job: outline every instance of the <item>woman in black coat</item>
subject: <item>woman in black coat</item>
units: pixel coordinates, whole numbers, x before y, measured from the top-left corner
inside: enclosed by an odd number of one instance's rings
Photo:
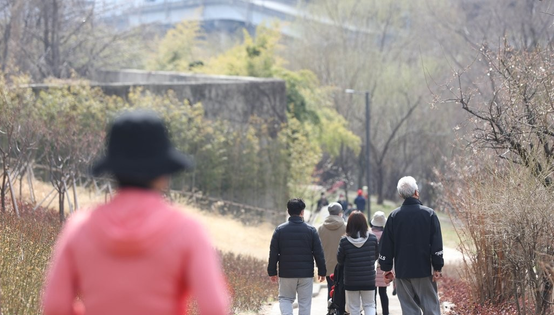
[[[344,286],[346,294],[346,303],[351,315],[357,315],[361,314],[361,304],[365,315],[375,315],[376,311],[375,298],[375,262],[378,258],[378,242],[376,237],[373,233],[368,233],[368,225],[366,217],[363,213],[356,211],[349,216],[346,231],[346,236],[340,240],[337,256],[338,264],[343,265],[344,269]]]

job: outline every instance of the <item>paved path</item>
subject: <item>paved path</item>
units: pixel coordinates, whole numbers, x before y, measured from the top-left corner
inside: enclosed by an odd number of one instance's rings
[[[311,315],[323,315],[327,314],[327,288],[326,284],[315,283],[312,301]],[[463,255],[458,250],[450,248],[444,248],[445,266],[446,269],[450,265],[452,266],[461,262]],[[397,297],[392,295],[393,290],[392,285],[387,288],[387,292],[389,299],[389,315],[402,315],[400,304]],[[319,226],[325,217],[329,215],[326,206],[319,213],[315,214],[313,219],[310,217],[311,213],[307,210],[305,214],[309,221],[315,226]],[[280,315],[279,305],[278,301],[273,301],[267,305],[260,311],[260,315]],[[379,296],[377,296],[377,314],[382,315],[382,310]],[[298,315],[298,309],[295,301],[294,315]],[[443,308],[443,313],[446,313]]]
[[[312,300],[311,315],[323,315],[327,314],[327,302],[326,298],[327,292],[327,288],[326,284],[314,284],[314,296]],[[389,286],[387,291],[389,299],[389,315],[402,315],[400,305],[396,296],[392,296],[392,286]],[[260,313],[262,315],[280,315],[279,305],[278,301],[275,301],[265,307]],[[377,296],[377,314],[382,314],[382,310],[380,305],[379,296]],[[294,315],[298,315],[298,309],[295,302]]]

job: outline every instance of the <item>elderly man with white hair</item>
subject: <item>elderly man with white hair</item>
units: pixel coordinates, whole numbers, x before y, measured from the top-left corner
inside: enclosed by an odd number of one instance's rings
[[[384,273],[385,281],[389,282],[396,277],[396,288],[403,315],[428,315],[440,315],[440,307],[435,282],[442,276],[441,271],[444,264],[441,228],[438,218],[433,209],[423,206],[419,198],[419,190],[415,179],[409,175],[400,179],[397,186],[398,193],[404,200],[402,206],[394,210],[389,216],[380,241],[380,251],[379,264]],[[394,262],[394,276],[392,272]]]

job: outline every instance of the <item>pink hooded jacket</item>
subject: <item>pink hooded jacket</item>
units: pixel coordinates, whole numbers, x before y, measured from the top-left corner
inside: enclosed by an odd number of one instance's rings
[[[81,211],[72,216],[63,229],[56,245],[43,292],[43,307],[45,315],[65,315],[76,314],[99,315],[149,314],[166,315],[186,314],[186,306],[189,295],[197,301],[200,314],[220,315],[229,314],[229,297],[217,254],[200,224],[174,209],[157,192],[140,189],[122,189],[111,202],[98,207],[93,211]]]

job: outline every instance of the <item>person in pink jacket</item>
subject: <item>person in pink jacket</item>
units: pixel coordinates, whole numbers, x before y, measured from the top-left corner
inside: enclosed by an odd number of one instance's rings
[[[118,192],[111,201],[90,211],[82,210],[73,215],[64,226],[56,244],[43,289],[42,306],[45,315],[67,315],[72,314],[103,315],[144,314],[169,315],[186,314],[189,297],[196,300],[200,314],[219,315],[228,315],[230,299],[218,255],[201,225],[166,202],[161,192],[167,188],[170,174],[193,167],[191,160],[173,147],[168,138],[166,127],[158,116],[149,111],[132,111],[119,116],[112,125],[107,144],[107,155],[93,167],[93,175],[111,173],[118,184]]]
[[[376,282],[375,284],[377,288],[375,298],[379,293],[382,310],[382,315],[389,315],[389,301],[387,293],[387,288],[389,285],[389,283],[385,283],[384,273],[377,264],[376,273]],[[371,221],[371,230],[373,234],[375,234],[379,242],[381,238],[386,221],[386,217],[385,213],[381,211],[376,211]]]

